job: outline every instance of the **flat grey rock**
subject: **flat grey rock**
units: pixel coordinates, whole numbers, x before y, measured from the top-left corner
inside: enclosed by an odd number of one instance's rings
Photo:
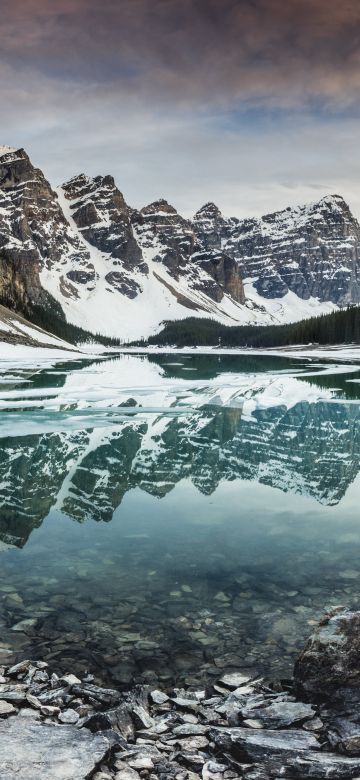
[[[102,736],[94,735],[87,731],[81,731],[70,726],[54,726],[39,723],[30,719],[13,717],[0,724],[0,780],[85,780],[107,754],[109,747],[109,741]]]
[[[356,759],[330,753],[314,753],[309,756],[299,756],[295,758],[288,763],[289,776],[302,780],[317,780],[320,778],[326,778],[326,780],[350,780],[353,778],[357,780],[360,774],[360,759]]]
[[[241,709],[241,713],[242,717],[261,721],[264,727],[273,728],[283,728],[312,718],[315,714],[314,708],[309,704],[305,704],[300,702],[274,701],[266,706],[258,708],[256,707],[246,707]]]
[[[351,780],[360,778],[360,758],[352,758],[329,752],[320,752],[320,744],[314,736],[299,729],[282,730],[278,731],[268,730],[255,731],[242,728],[222,729],[218,728],[211,731],[211,736],[214,740],[218,748],[231,752],[235,755],[240,751],[248,761],[258,764],[257,769],[274,776],[294,778],[298,780],[319,780],[323,778],[327,780]]]
[[[183,724],[173,728],[172,733],[176,736],[195,736],[204,735],[208,732],[210,727],[205,725],[197,724]]]
[[[247,754],[250,761],[266,761],[273,755],[280,757],[286,762],[289,756],[296,756],[300,753],[320,748],[320,744],[314,735],[300,729],[282,730],[278,731],[269,729],[255,730],[248,728],[238,728],[215,728],[211,730],[210,737],[221,750],[229,751],[240,750]]]
[[[130,767],[125,767],[127,768],[122,769],[118,772],[117,772],[115,776],[116,780],[139,780],[140,777],[138,772]]]
[[[64,724],[73,724],[77,723],[79,719],[79,715],[74,709],[70,708],[60,713],[59,717],[59,721]]]
[[[182,709],[188,709],[195,712],[198,711],[199,707],[199,702],[195,700],[191,699],[187,699],[183,697],[173,697],[175,698],[171,698],[171,701],[178,707]]]

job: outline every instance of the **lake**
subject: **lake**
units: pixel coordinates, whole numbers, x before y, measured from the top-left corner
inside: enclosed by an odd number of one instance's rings
[[[121,355],[100,359],[77,360],[40,367],[0,365],[0,665],[26,657],[47,660],[61,670],[94,673],[99,680],[126,688],[135,681],[198,682],[232,668],[283,679],[290,675],[296,653],[327,606],[340,604],[360,608],[360,365],[309,359],[267,356],[171,353],[164,355]]]

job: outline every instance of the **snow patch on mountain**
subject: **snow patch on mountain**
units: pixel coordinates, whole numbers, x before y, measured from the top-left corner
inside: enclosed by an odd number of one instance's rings
[[[312,317],[330,313],[340,308],[333,303],[328,301],[323,302],[316,298],[302,299],[293,292],[289,290],[284,296],[270,299],[264,298],[258,293],[255,287],[255,280],[251,279],[244,279],[244,285],[246,300],[246,304],[248,308],[253,304],[255,308],[255,324],[283,324],[293,322]]]

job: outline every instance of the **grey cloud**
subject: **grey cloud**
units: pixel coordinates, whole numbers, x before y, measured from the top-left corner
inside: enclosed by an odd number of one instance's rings
[[[357,0],[288,0],[119,0],[13,0],[2,8],[0,27],[0,95],[2,110],[1,142],[25,147],[55,185],[81,170],[92,174],[113,172],[128,201],[137,207],[162,195],[188,216],[208,199],[216,201],[225,213],[242,216],[261,213],[316,198],[333,190],[342,193],[360,216],[358,142],[360,121],[356,117],[360,85],[358,48],[360,6]],[[248,122],[247,107],[256,106],[257,118]]]

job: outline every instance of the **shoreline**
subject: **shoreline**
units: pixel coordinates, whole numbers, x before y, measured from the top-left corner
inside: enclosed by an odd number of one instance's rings
[[[197,346],[193,347],[159,346],[137,347],[121,347],[117,351],[122,353],[137,354],[156,354],[215,355],[231,355],[276,356],[300,358],[305,357],[311,358],[314,357],[348,361],[355,360],[360,360],[360,344],[340,344],[327,346],[311,345],[297,345],[289,347],[265,348],[227,347],[213,347]]]
[[[104,360],[121,355],[170,355],[174,354],[190,356],[204,355],[211,356],[249,356],[286,357],[296,359],[318,359],[343,362],[360,361],[360,344],[344,344],[324,346],[314,345],[297,345],[290,347],[264,348],[226,347],[209,347],[201,346],[191,347],[159,346],[137,347],[125,346],[109,348],[94,344],[91,348],[73,346],[73,350],[49,347],[18,345],[11,345],[5,342],[0,342],[0,367],[32,366],[41,368],[49,367],[63,361]]]
[[[138,685],[125,692],[101,687],[90,674],[81,679],[70,673],[59,676],[45,662],[24,660],[14,666],[0,669],[0,779],[5,780],[163,780],[266,780],[281,778],[349,780],[360,776],[360,726],[357,721],[360,698],[360,666],[353,654],[360,637],[360,613],[334,608],[319,624],[295,664],[293,679],[276,684],[252,677],[236,669],[222,673],[203,689],[193,687],[161,689]]]

